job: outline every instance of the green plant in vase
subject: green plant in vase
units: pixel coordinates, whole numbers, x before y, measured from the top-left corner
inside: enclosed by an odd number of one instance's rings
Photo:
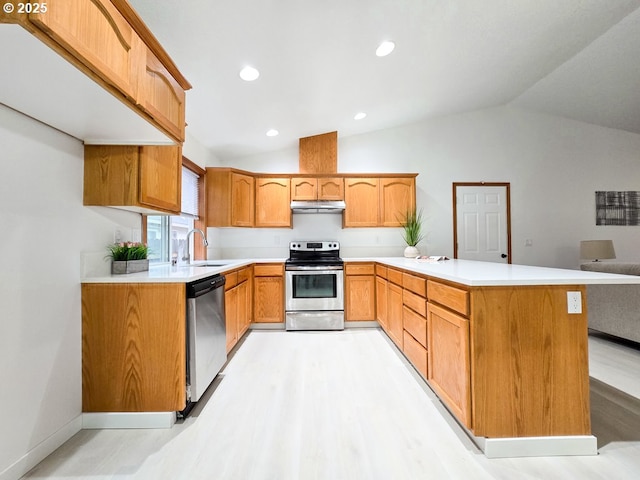
[[[401,224],[403,228],[403,239],[407,245],[404,252],[404,256],[414,258],[420,255],[417,245],[424,237],[424,234],[422,230],[422,210],[418,211],[414,209],[407,211]]]
[[[133,273],[149,270],[149,262],[148,258],[149,250],[146,244],[138,242],[120,242],[108,246],[109,253],[106,258],[112,259],[112,274]]]

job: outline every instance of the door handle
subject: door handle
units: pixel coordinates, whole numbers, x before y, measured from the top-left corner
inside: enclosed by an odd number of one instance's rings
[[[502,255],[501,253],[501,258],[507,258],[508,256],[508,255],[503,253]]]

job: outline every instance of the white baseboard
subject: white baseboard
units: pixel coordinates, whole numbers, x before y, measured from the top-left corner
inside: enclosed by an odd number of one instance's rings
[[[537,457],[554,456],[588,456],[597,455],[597,440],[595,436],[589,435],[583,436],[561,436],[539,437],[505,438],[495,438],[483,439],[483,445],[479,445],[484,452],[485,456],[489,458]]]
[[[134,429],[157,428],[170,428],[176,423],[176,412],[107,412],[103,413],[84,413],[82,417],[82,429]]]
[[[82,414],[74,419],[30,450],[26,453],[17,461],[0,473],[0,480],[17,480],[28,472],[82,429]]]

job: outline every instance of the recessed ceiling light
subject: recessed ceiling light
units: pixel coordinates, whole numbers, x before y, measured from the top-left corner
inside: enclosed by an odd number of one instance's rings
[[[363,112],[358,112],[354,117],[355,120],[359,120],[364,119],[367,115],[367,114]]]
[[[259,71],[253,67],[249,66],[245,66],[240,72],[239,74],[242,79],[246,81],[252,81],[256,80],[259,76]]]
[[[266,135],[270,137],[274,137],[278,135],[279,134],[278,130],[274,129],[271,129],[266,132]]]
[[[388,55],[393,51],[395,47],[395,43],[391,41],[383,41],[378,47],[376,51],[376,55],[380,57],[383,57]]]

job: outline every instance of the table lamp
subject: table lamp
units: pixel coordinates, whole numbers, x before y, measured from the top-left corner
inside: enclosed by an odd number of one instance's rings
[[[580,259],[590,259],[596,262],[602,259],[615,259],[616,257],[612,240],[589,240],[580,242]]]

